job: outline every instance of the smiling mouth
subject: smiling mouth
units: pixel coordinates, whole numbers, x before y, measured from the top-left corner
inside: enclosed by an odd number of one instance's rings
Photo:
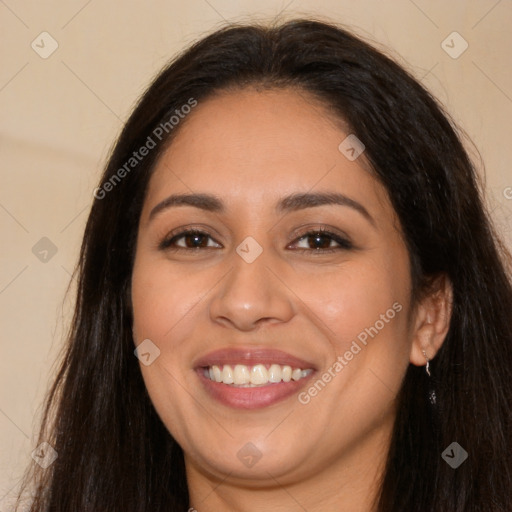
[[[229,347],[213,351],[197,359],[193,364],[193,368],[206,393],[218,403],[231,408],[250,410],[255,410],[278,404],[295,395],[312,379],[317,372],[317,366],[313,363],[280,350],[260,347]]]
[[[213,365],[202,368],[204,377],[214,382],[228,385],[234,387],[261,387],[281,383],[287,383],[291,381],[298,381],[310,375],[314,370],[310,368],[292,368],[292,366],[276,364],[266,364],[246,365],[242,364],[230,365]]]

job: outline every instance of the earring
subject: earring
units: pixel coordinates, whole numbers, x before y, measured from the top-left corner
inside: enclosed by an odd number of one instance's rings
[[[430,361],[427,355],[425,350],[422,351],[425,357],[427,362],[426,363],[426,372],[430,378],[431,375],[430,370],[429,360]]]
[[[425,350],[423,350],[423,355],[424,355],[427,362],[426,363],[426,372],[430,379],[431,376],[430,367],[430,360],[427,355]],[[429,391],[429,400],[432,405],[436,405],[436,396],[435,391],[431,388]]]

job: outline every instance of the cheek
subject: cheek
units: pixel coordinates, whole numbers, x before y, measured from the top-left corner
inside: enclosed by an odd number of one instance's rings
[[[175,326],[194,309],[195,305],[199,302],[204,291],[204,282],[202,286],[193,275],[189,276],[185,273],[178,274],[169,271],[169,266],[155,261],[140,262],[136,260],[132,278],[132,296],[135,342],[147,338],[164,341],[168,339]]]
[[[312,383],[302,396],[301,403],[306,403],[314,422],[333,424],[333,446],[338,431],[343,430],[352,441],[379,425],[391,411],[409,362],[409,343],[407,316],[409,285],[406,263],[401,272],[398,267],[387,267],[380,265],[358,263],[357,267],[340,268],[333,274],[320,277],[313,283],[304,284],[299,296],[308,298],[307,305],[317,325],[325,332],[331,355],[328,364],[318,378],[328,383],[324,386]],[[346,418],[350,418],[355,428],[347,430]]]
[[[400,265],[387,265],[380,260],[378,265],[370,260],[348,263],[332,272],[321,274],[296,284],[297,295],[307,306],[320,329],[326,334],[338,353],[348,350],[352,341],[359,336],[364,342],[365,334],[369,337],[368,330],[375,334],[375,327],[380,332],[395,330],[404,331],[405,305],[408,299],[409,287],[406,264],[399,270]]]
[[[407,319],[410,289],[409,268],[407,253],[391,253],[387,256],[381,253],[373,258],[361,259],[340,267],[334,272],[319,276],[313,281],[304,282],[299,295],[307,299],[307,306],[317,326],[322,329],[330,346],[330,363],[323,376],[331,382],[315,401],[313,408],[316,414],[321,418],[330,403],[336,403],[336,412],[324,420],[338,422],[341,429],[346,417],[358,418],[361,424],[371,425],[388,411],[389,405],[398,392],[409,362],[410,342]],[[313,389],[310,396],[316,395],[317,391]]]
[[[187,341],[198,324],[197,314],[202,297],[205,292],[204,278],[202,283],[197,276],[189,275],[185,272],[171,272],[165,261],[156,261],[150,258],[141,258],[135,262],[132,279],[132,293],[134,341],[136,345],[149,338],[159,349],[159,354],[150,365],[140,364],[142,376],[154,407],[169,431],[180,442],[186,437],[186,426],[189,422],[188,413],[190,409],[189,397],[195,392],[190,380],[189,364],[191,356]]]

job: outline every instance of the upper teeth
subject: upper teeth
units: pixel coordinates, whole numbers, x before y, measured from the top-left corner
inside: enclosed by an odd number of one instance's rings
[[[309,375],[313,369],[308,369],[304,370],[299,368],[292,369],[292,367],[287,365],[282,366],[277,364],[270,365],[268,369],[265,365],[259,364],[252,366],[238,364],[233,367],[229,365],[223,365],[222,369],[217,364],[204,369],[204,375],[211,380],[216,382],[244,387],[251,387],[264,385],[269,383],[288,382],[292,380],[296,381]]]

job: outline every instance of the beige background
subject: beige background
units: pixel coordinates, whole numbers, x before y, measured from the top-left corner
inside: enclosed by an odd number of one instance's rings
[[[385,47],[438,97],[471,138],[485,163],[488,204],[508,245],[512,247],[512,173],[510,169],[512,122],[512,0],[410,0],[259,0],[121,1],[77,0],[68,2],[0,0],[0,146],[1,158],[0,223],[3,238],[0,271],[1,350],[0,355],[0,512],[10,511],[10,496],[35,447],[34,436],[41,404],[70,315],[72,298],[63,299],[77,255],[94,187],[112,143],[135,102],[153,76],[172,55],[202,35],[229,20],[267,19],[281,13],[282,18],[311,14],[325,16],[353,28],[358,34]],[[470,46],[455,60],[442,48],[443,41],[456,30]],[[58,250],[54,255],[34,254],[32,248],[43,237],[48,237]],[[58,49],[45,60],[31,48],[32,40],[40,52],[51,48],[47,36],[38,36],[45,30],[58,42]],[[453,52],[463,47],[457,37],[446,40]]]

